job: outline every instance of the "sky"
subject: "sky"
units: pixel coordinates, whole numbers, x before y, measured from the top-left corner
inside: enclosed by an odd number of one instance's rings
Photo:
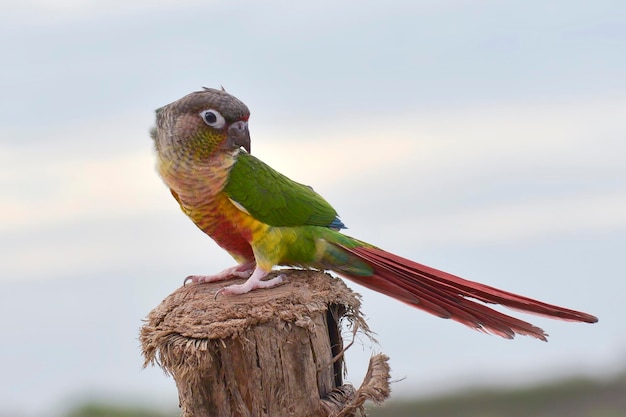
[[[203,87],[223,87],[249,105],[253,153],[285,175],[312,186],[336,207],[351,235],[408,258],[497,287],[597,315],[598,325],[577,324],[521,315],[550,333],[548,344],[522,337],[508,342],[429,315],[350,283],[363,297],[363,308],[379,344],[361,338],[348,354],[348,380],[359,385],[371,353],[383,352],[391,356],[393,398],[413,398],[465,387],[518,385],[578,374],[602,378],[626,368],[626,327],[618,315],[626,289],[623,257],[626,247],[626,77],[626,4],[618,1],[396,1],[294,2],[278,1],[4,1],[0,1],[0,92],[0,326],[4,332],[1,348],[0,416],[55,414],[86,398],[112,398],[176,408],[175,383],[156,368],[143,369],[137,336],[143,318],[189,274],[208,274],[232,265],[233,261],[184,216],[157,175],[149,131],[157,108]]]

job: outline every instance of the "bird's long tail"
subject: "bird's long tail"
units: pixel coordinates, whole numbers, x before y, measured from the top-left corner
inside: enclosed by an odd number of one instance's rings
[[[339,274],[362,285],[424,310],[439,317],[452,319],[475,329],[495,334],[511,340],[515,334],[527,335],[546,341],[547,335],[542,329],[526,322],[502,313],[472,299],[491,304],[499,304],[515,309],[559,319],[592,323],[597,322],[597,318],[588,314],[560,307],[508,292],[462,278],[409,260],[374,247],[357,246],[357,247],[338,246],[373,269],[373,275],[366,276],[354,274],[344,271]]]

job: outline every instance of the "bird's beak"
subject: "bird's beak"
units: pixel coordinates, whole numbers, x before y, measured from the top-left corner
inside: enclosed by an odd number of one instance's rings
[[[248,128],[248,123],[245,121],[239,121],[230,125],[228,129],[228,136],[227,143],[232,149],[236,149],[242,147],[249,153],[251,153],[251,143],[250,136]]]

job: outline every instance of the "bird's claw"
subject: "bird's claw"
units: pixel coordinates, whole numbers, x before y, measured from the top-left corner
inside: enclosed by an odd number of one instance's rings
[[[248,278],[252,275],[254,268],[254,263],[248,263],[240,265],[228,268],[217,274],[211,275],[191,275],[186,277],[183,283],[183,287],[189,282],[195,283],[210,282],[215,282],[220,281],[227,280],[234,277],[239,278]]]
[[[265,281],[258,279],[249,278],[245,283],[241,284],[235,284],[223,287],[216,291],[214,299],[217,299],[218,295],[222,294],[227,295],[238,295],[247,293],[255,289],[271,288],[276,286],[282,283],[285,276],[283,273],[273,278]]]

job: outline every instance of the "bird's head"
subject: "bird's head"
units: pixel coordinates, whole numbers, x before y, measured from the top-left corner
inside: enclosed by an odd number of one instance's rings
[[[242,147],[250,153],[250,137],[248,127],[249,110],[245,104],[233,96],[222,90],[205,88],[201,91],[192,93],[176,101],[158,109],[156,113],[156,126],[152,129],[151,134],[158,152],[182,152],[199,159],[209,158],[219,151],[234,152]]]

